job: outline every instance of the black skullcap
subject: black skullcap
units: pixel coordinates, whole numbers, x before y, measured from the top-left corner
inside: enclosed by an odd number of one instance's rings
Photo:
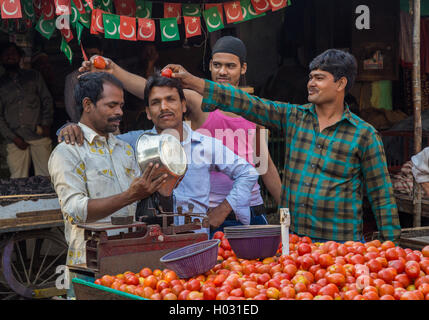
[[[246,48],[243,42],[239,39],[235,37],[231,36],[225,36],[220,38],[219,38],[215,44],[212,51],[212,56],[216,53],[229,53],[238,56],[241,62],[246,62],[246,58],[247,52]]]

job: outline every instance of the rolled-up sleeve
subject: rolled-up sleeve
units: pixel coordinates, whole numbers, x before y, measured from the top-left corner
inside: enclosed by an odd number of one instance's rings
[[[226,199],[235,213],[238,220],[242,223],[246,225],[250,224],[250,208],[251,192],[259,176],[255,168],[244,159],[240,157],[223,145],[221,141],[213,138],[214,147],[213,160],[213,170],[220,171],[229,176],[233,181],[233,187],[227,196]]]
[[[419,153],[411,157],[412,165],[412,172],[414,177],[418,183],[422,183],[429,182],[429,147],[428,147],[424,149]]]
[[[73,223],[78,223],[85,222],[87,218],[87,207],[89,199],[86,183],[85,167],[77,152],[74,152],[64,144],[60,144],[51,154],[48,164],[49,171],[54,188],[57,194],[62,212],[66,219]]]

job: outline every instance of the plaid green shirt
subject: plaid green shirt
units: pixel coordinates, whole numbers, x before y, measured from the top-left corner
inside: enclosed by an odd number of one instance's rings
[[[272,101],[253,96],[230,85],[223,85],[206,80],[203,99],[204,111],[211,111],[217,107],[225,111],[241,114],[249,120],[263,125],[268,128],[281,131],[286,138],[285,170],[282,183],[281,207],[289,208],[291,215],[291,230],[299,235],[306,235],[312,238],[345,241],[349,240],[360,241],[362,237],[362,204],[365,189],[375,216],[378,228],[384,239],[398,240],[401,230],[391,181],[388,172],[382,142],[377,131],[370,125],[355,115],[346,107],[341,120],[320,132],[314,104],[296,105]]]

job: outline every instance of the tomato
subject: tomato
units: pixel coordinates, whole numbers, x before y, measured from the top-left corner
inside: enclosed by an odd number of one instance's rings
[[[397,270],[391,267],[389,267],[383,269],[378,272],[378,277],[385,281],[387,283],[391,283],[395,278],[397,274]]]
[[[322,286],[316,283],[313,283],[308,286],[308,292],[310,292],[313,296],[317,296],[319,291],[322,287]]]
[[[152,275],[152,270],[149,268],[144,268],[140,270],[139,274],[140,276],[145,278],[149,276],[150,275]]]
[[[298,245],[298,249],[297,251],[300,256],[305,255],[303,254],[311,253],[311,246],[307,243],[302,243]]]
[[[225,238],[224,237],[221,241],[220,246],[221,247],[225,250],[231,250],[231,247],[228,240]]]
[[[155,289],[158,281],[156,277],[153,275],[151,275],[146,278],[145,278],[144,282],[144,286],[147,287],[152,287],[150,288]]]
[[[169,68],[165,68],[163,71],[162,69],[161,76],[170,78],[172,77],[172,73],[173,73],[171,69]]]
[[[287,298],[291,298],[291,299],[295,298],[296,292],[294,288],[290,287],[285,287],[281,289],[280,292],[279,296],[282,298],[282,297]]]
[[[388,262],[388,266],[393,268],[396,269],[397,273],[400,274],[405,270],[405,264],[402,260],[398,259],[396,260],[392,260]]]
[[[216,299],[217,300],[226,300],[229,296],[229,294],[224,291],[221,291],[217,294]]]
[[[419,262],[420,260],[420,256],[417,254],[413,252],[406,255],[406,260],[409,261],[415,261]]]
[[[395,298],[391,295],[385,295],[381,296],[379,300],[395,300]]]
[[[381,245],[381,249],[384,251],[388,250],[387,249],[395,247],[395,245],[392,241],[388,240],[386,241],[384,241]]]
[[[370,259],[366,264],[372,273],[373,272],[377,272],[381,270],[382,268],[382,264],[378,261],[375,259]]]
[[[426,245],[421,251],[424,257],[429,257],[429,245]]]
[[[220,239],[220,240],[224,238],[225,237],[223,232],[222,231],[218,231],[214,233],[213,238],[214,239]]]
[[[313,295],[311,293],[307,292],[299,292],[298,294],[297,292],[296,299],[299,300],[311,300],[313,299]]]
[[[326,275],[326,280],[327,278],[328,282],[333,284],[340,288],[344,286],[346,282],[345,276],[343,274],[339,273],[334,273]]]
[[[106,62],[104,58],[100,56],[98,56],[93,60],[93,64],[95,68],[100,69],[105,69],[106,65]]]
[[[414,261],[408,261],[405,265],[405,272],[408,276],[408,277],[412,279],[417,278],[420,274],[420,266],[418,262]]]
[[[103,275],[101,279],[97,279],[97,280],[101,280],[99,281],[101,282],[96,284],[100,284],[104,286],[109,287],[112,285],[115,280],[116,279],[112,276],[108,275]]]
[[[216,288],[212,287],[206,287],[201,291],[203,292],[203,296],[204,300],[215,300],[217,295],[217,291]]]
[[[185,289],[192,291],[199,291],[201,287],[201,285],[200,281],[196,279],[192,279],[185,283]]]
[[[417,296],[416,292],[412,291],[408,291],[404,292],[400,297],[400,300],[420,300],[418,294]]]
[[[187,299],[188,300],[198,300],[203,299],[204,294],[202,292],[196,291],[192,291],[188,294]]]
[[[101,281],[101,279],[97,279],[93,282],[98,285],[103,285]]]
[[[345,292],[343,296],[344,300],[353,300],[354,297],[360,294],[359,293],[357,290],[353,289],[351,290],[349,290]]]
[[[162,300],[162,298],[160,294],[161,293],[155,293],[151,295],[149,299],[154,300]]]

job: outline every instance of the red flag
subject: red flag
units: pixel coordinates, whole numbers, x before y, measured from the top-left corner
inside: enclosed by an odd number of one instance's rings
[[[138,32],[137,36],[138,40],[147,41],[154,41],[155,37],[155,21],[152,19],[142,18],[138,18],[138,26],[139,24]]]
[[[133,17],[137,16],[136,15],[136,5],[135,0],[114,0],[114,3],[117,15]]]
[[[175,18],[177,19],[177,23],[180,24],[181,22],[181,18],[180,20],[181,14],[181,8],[182,4],[180,3],[164,3],[164,18]]]
[[[54,4],[55,4],[56,11],[56,15],[70,15],[71,13],[71,5],[70,0],[55,0]]]
[[[100,9],[95,9],[92,11],[91,20],[91,24],[90,33],[93,34],[104,33],[103,19],[102,17],[103,11]]]
[[[214,3],[210,4],[205,4],[205,10],[207,10],[213,7],[217,7],[220,14],[220,15],[222,22],[223,23],[224,23],[223,16],[223,5],[220,3]]]
[[[33,0],[33,4],[35,15],[38,19],[41,16],[42,12],[42,0]]]
[[[188,38],[201,35],[201,22],[200,17],[183,16],[184,20],[186,34],[186,38]]]
[[[286,7],[288,2],[287,0],[269,0],[271,7],[273,12]]]
[[[1,18],[4,19],[18,18],[22,18],[21,5],[20,1],[18,0],[1,0]]]
[[[74,38],[71,29],[66,29],[64,28],[60,30],[61,33],[63,37],[66,41],[68,43]]]
[[[136,18],[132,17],[122,16],[120,18],[120,39],[136,41]]]
[[[268,0],[251,0],[251,2],[257,14],[261,14],[271,9],[271,8],[270,4]]]
[[[82,0],[73,0],[74,4],[75,4],[76,8],[79,12],[81,14],[85,14],[86,12],[84,6],[82,2]]]
[[[45,21],[46,20],[50,20],[54,19],[55,15],[55,6],[53,2],[54,1],[47,0],[43,0],[42,3],[42,13]]]
[[[234,1],[232,2],[224,3],[224,7],[226,19],[227,19],[227,23],[231,23],[238,22],[243,20],[242,10],[241,6],[240,1]]]

